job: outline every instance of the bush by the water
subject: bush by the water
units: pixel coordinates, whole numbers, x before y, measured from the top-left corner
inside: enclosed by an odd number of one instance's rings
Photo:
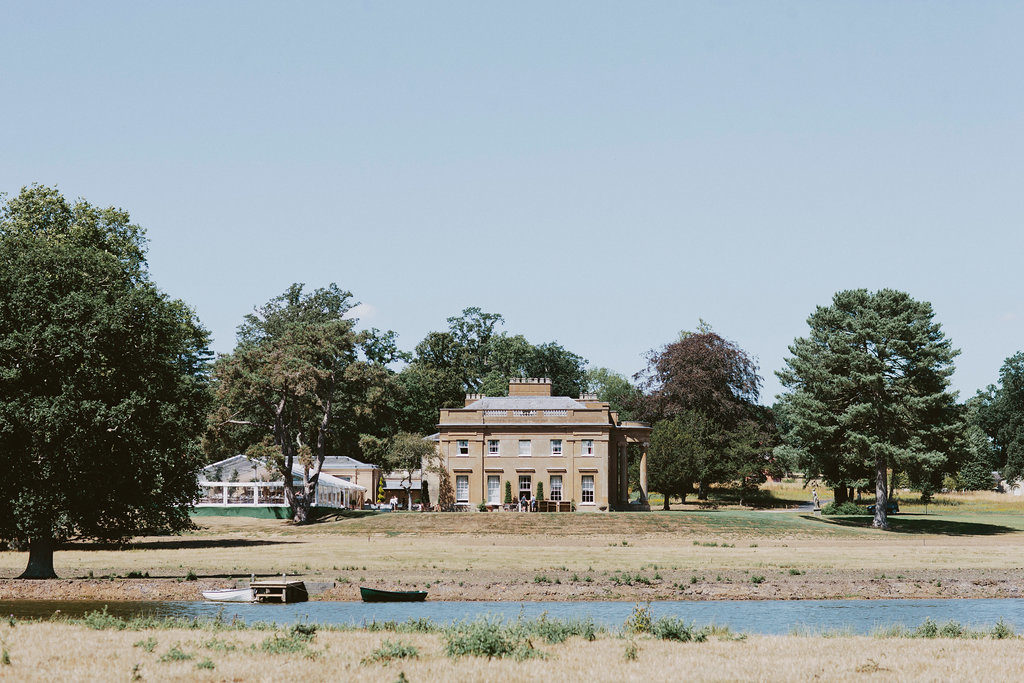
[[[847,501],[839,504],[833,503],[826,504],[822,509],[822,514],[827,515],[870,515],[866,508],[858,506],[855,502]]]
[[[543,653],[534,648],[521,625],[507,624],[499,619],[486,617],[470,622],[461,622],[453,625],[444,635],[446,643],[445,654],[454,659],[465,656],[472,656],[492,658],[510,658],[520,661],[536,657],[544,657]]]

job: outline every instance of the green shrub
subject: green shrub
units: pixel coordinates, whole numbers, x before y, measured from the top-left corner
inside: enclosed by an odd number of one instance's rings
[[[650,632],[656,637],[663,640],[671,640],[681,642],[704,642],[707,638],[707,634],[701,629],[694,628],[694,626],[686,624],[683,620],[673,617],[665,617],[657,620],[652,623]]]
[[[539,637],[549,644],[556,644],[565,642],[569,637],[578,636],[590,641],[595,641],[598,628],[590,618],[565,620],[555,619],[550,619],[545,611],[537,619],[527,622],[520,622],[520,626],[527,634]]]
[[[158,644],[156,638],[150,637],[145,640],[141,640],[134,643],[132,647],[137,647],[141,648],[147,652],[153,652]]]
[[[628,633],[632,634],[651,633],[652,621],[650,607],[650,602],[645,607],[635,603],[632,613],[626,620],[624,624],[624,630]]]
[[[445,654],[453,659],[465,656],[472,656],[492,658],[511,658],[519,661],[539,657],[544,657],[544,653],[536,650],[521,628],[504,624],[501,620],[486,617],[470,622],[461,622],[450,627],[445,634]]]
[[[294,624],[286,635],[276,633],[261,642],[259,649],[269,654],[300,654],[308,658],[314,658],[317,653],[308,647],[313,640],[318,627],[314,624]]]
[[[998,622],[994,626],[991,631],[992,638],[997,639],[1007,639],[1012,637],[1015,635],[1015,631],[1013,627],[1005,622],[1001,617]]]
[[[765,577],[762,575],[755,575],[750,578],[751,583],[755,584],[760,584],[765,581]]]
[[[207,657],[196,663],[196,669],[200,669],[211,670],[215,668],[215,665],[213,661]]]
[[[939,634],[939,629],[936,623],[930,618],[926,618],[924,622],[916,628],[913,634],[913,637],[924,638],[936,638]]]
[[[822,508],[822,514],[827,515],[870,515],[866,508],[862,507],[851,501],[847,501],[838,505],[833,502],[828,504]]]
[[[190,569],[186,575],[185,580],[188,581],[194,581],[198,580],[198,577],[194,570]]]
[[[377,663],[387,664],[396,659],[418,658],[418,650],[413,646],[397,641],[384,640],[382,644],[361,660],[362,665]]]
[[[181,650],[176,644],[170,648],[165,654],[161,655],[158,659],[159,662],[184,661],[193,659],[194,656]]]

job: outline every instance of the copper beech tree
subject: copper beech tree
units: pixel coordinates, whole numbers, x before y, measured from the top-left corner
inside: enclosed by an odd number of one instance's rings
[[[709,483],[740,482],[742,497],[748,485],[761,480],[771,465],[770,454],[773,445],[774,429],[769,410],[757,405],[761,382],[756,361],[738,345],[722,337],[702,321],[696,332],[682,332],[677,340],[648,354],[648,368],[635,376],[643,393],[635,399],[637,414],[655,424],[650,465],[652,489],[683,496],[697,483],[699,498],[706,499]]]

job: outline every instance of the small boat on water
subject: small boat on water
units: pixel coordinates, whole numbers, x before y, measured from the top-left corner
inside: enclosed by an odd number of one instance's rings
[[[427,595],[427,591],[389,591],[370,588],[360,586],[360,593],[363,602],[419,602],[424,601]]]
[[[202,591],[204,598],[211,601],[228,602],[255,602],[255,597],[252,588],[232,588],[230,589],[218,589]]]

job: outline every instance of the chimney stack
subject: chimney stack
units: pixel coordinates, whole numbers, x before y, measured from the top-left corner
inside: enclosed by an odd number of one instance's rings
[[[551,378],[512,378],[509,383],[509,396],[551,396]]]

